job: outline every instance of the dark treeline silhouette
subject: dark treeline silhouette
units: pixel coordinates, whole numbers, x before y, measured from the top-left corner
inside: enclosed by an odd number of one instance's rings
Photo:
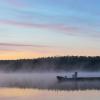
[[[100,56],[92,57],[88,56],[90,57],[80,56],[65,56],[61,57],[49,57],[45,58],[29,59],[13,60],[0,60],[0,71],[9,71],[7,72],[14,71],[12,72],[19,71],[100,71]]]

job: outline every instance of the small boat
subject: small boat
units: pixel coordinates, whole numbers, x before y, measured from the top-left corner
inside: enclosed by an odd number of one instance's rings
[[[75,80],[77,77],[77,72],[74,72],[76,73],[72,75],[72,78],[67,78],[67,76],[56,76],[59,82],[60,81],[64,81],[71,80]]]
[[[78,77],[77,78],[78,74],[76,71],[72,76],[73,77],[69,78],[66,76],[56,76],[57,80],[61,82],[64,81],[100,81],[100,77]]]
[[[66,77],[60,76],[56,76],[59,82],[60,81],[64,81],[69,79],[65,76]]]

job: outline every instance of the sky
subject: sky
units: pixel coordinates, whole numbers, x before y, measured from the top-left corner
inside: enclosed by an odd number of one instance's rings
[[[0,59],[22,59],[42,57],[55,56],[68,56],[66,55],[73,56],[71,55],[78,56],[100,56],[100,0],[0,0]]]

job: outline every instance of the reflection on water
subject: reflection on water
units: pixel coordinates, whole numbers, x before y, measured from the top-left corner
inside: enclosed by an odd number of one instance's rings
[[[54,87],[53,88],[60,90],[88,90],[86,89],[90,90],[95,89],[96,90],[100,90],[100,80],[91,81],[93,80],[90,81],[88,80],[84,81],[72,81],[60,82]]]
[[[25,89],[9,88],[0,88],[0,100],[89,100],[87,99],[96,100],[100,100],[100,92],[96,90],[93,90],[89,91],[91,90],[81,91],[56,91],[46,90],[30,89]]]

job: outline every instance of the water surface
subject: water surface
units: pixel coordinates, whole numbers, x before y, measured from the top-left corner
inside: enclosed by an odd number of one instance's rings
[[[70,82],[72,81],[63,82],[59,82],[56,77],[58,75],[64,76],[67,75],[68,77],[72,77],[70,76],[74,73],[54,73],[56,72],[48,73],[38,73],[34,72],[32,73],[0,73],[0,87],[11,87],[9,88],[13,87],[16,88],[14,87],[19,88],[29,88],[44,89],[60,90],[79,90],[94,89],[100,89],[100,82],[99,80],[91,81],[85,80],[87,81],[76,81]],[[78,73],[78,76],[86,76],[84,77],[93,76],[99,76],[100,78],[100,73]]]
[[[31,89],[27,89],[11,88],[0,88],[0,100],[90,100],[88,99],[93,100],[100,100],[100,91],[94,90],[77,91],[57,91],[47,90]]]

